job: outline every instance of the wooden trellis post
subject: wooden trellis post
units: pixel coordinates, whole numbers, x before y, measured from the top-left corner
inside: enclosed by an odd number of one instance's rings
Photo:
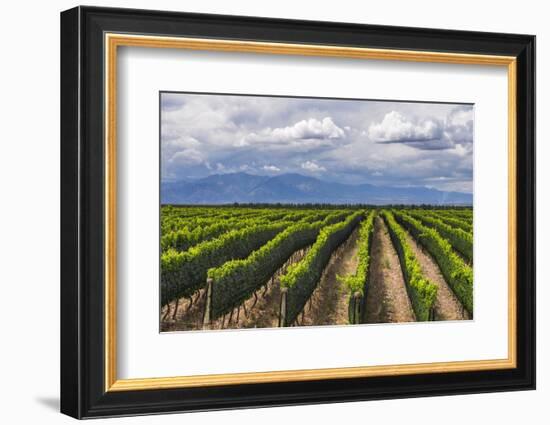
[[[280,307],[279,318],[279,322],[278,326],[283,327],[287,326],[286,320],[287,312],[287,288],[281,288],[281,296]]]
[[[211,329],[212,315],[212,300],[213,278],[207,278],[206,299],[206,303],[204,312],[203,323],[203,329],[207,330]]]
[[[361,311],[361,305],[362,297],[361,293],[358,291],[354,293],[354,297],[353,316],[353,324],[358,324],[360,323]]]

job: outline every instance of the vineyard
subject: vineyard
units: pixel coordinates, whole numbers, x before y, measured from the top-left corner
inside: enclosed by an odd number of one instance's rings
[[[473,318],[473,217],[471,208],[406,207],[381,208],[320,205],[312,206],[221,206],[215,207],[166,205],[161,208],[161,241],[160,323],[163,331],[333,325],[444,320],[467,320]]]

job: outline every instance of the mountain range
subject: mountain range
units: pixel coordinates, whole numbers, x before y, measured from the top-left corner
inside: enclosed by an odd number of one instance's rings
[[[191,179],[161,183],[161,204],[218,204],[241,203],[293,203],[362,204],[382,205],[387,204],[429,204],[452,205],[472,205],[472,194],[468,193],[442,191],[424,187],[396,187],[365,184],[357,185],[329,182],[312,177],[291,173],[274,176],[261,176],[244,173],[233,173],[229,174],[217,174],[199,179]]]

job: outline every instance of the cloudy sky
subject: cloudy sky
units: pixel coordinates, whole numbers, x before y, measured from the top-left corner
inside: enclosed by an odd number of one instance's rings
[[[327,99],[161,93],[161,172],[163,181],[205,177],[212,174],[243,172],[258,175],[274,175],[291,172],[344,183],[365,183],[396,186],[423,186],[446,190],[472,192],[473,142],[473,106],[469,105]]]

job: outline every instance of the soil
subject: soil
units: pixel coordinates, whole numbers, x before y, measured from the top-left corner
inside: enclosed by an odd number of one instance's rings
[[[304,326],[337,325],[342,325],[349,324],[349,318],[348,311],[350,292],[343,282],[338,281],[337,276],[345,276],[349,274],[354,274],[357,268],[358,260],[357,256],[358,250],[358,230],[356,229],[350,236],[338,249],[332,256],[317,287],[305,307],[303,314],[298,316],[297,325]]]
[[[367,323],[411,322],[416,320],[407,292],[397,253],[394,248],[386,225],[381,217],[375,217],[374,232],[372,240],[370,281],[366,299],[365,319]]]
[[[424,275],[438,287],[437,297],[434,306],[435,320],[468,320],[469,316],[468,312],[463,306],[445,280],[437,264],[429,254],[424,250],[422,246],[415,241],[414,238],[407,234],[408,243],[413,250],[421,266]]]
[[[187,298],[182,298],[169,304],[161,309],[160,322],[161,332],[192,330],[197,330],[202,328],[203,313],[205,306],[205,290],[201,290],[192,297],[193,301]],[[167,306],[169,310],[168,314],[166,316]],[[176,310],[176,302],[178,306]],[[174,318],[174,314],[175,310],[176,314]]]

